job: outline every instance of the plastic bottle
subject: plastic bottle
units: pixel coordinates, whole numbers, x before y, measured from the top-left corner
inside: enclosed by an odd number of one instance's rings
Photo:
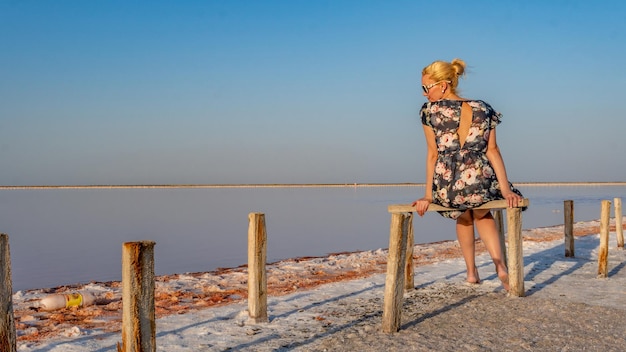
[[[75,307],[73,306],[81,307],[90,305],[94,304],[95,300],[95,296],[91,293],[86,291],[80,292],[74,292],[66,294],[55,294],[47,296],[41,299],[38,303],[37,307],[43,310],[48,311],[56,310],[57,309]]]

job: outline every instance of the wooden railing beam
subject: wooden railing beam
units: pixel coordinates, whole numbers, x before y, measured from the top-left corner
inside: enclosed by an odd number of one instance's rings
[[[507,200],[497,200],[491,201],[471,209],[504,209],[508,208]],[[393,205],[388,205],[388,213],[401,213],[416,212],[415,207],[409,204],[397,204]],[[443,211],[458,210],[456,209],[449,208],[434,204],[430,204],[427,211]],[[525,207],[529,205],[529,200],[525,198],[518,204],[518,207]]]

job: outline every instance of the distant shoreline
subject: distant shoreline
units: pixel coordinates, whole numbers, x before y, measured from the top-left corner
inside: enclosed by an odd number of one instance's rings
[[[424,186],[424,183],[344,183],[340,184],[164,184],[142,185],[41,185],[19,186],[0,186],[0,190],[22,190],[45,189],[173,189],[226,188],[346,188],[369,187],[413,187]],[[516,182],[515,186],[536,186],[540,187],[561,186],[626,186],[626,182]]]

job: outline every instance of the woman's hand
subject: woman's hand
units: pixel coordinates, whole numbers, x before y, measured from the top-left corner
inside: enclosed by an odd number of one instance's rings
[[[432,202],[432,200],[433,199],[424,197],[413,202],[412,204],[416,209],[417,214],[422,217],[427,210],[429,206]]]
[[[505,200],[507,200],[508,207],[518,207],[518,205],[522,203],[521,202],[523,198],[517,194],[509,190],[507,191],[503,191],[502,194]]]

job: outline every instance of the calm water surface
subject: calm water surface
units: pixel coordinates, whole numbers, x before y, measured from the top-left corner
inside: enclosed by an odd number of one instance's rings
[[[390,216],[387,211],[388,204],[409,203],[423,194],[423,186],[382,186],[378,187],[266,188],[202,188],[140,189],[55,189],[0,190],[0,232],[9,234],[14,291],[33,288],[53,287],[68,284],[121,279],[121,248],[124,241],[155,240],[155,270],[157,275],[187,272],[211,271],[219,267],[236,267],[247,262],[247,243],[248,215],[251,211],[265,213],[268,238],[268,262],[303,256],[318,256],[345,251],[371,250],[388,247],[389,225]],[[575,201],[575,221],[599,219],[601,199],[626,198],[626,186],[521,186],[521,190],[531,202],[531,207],[523,214],[523,229],[563,224],[563,201],[569,199]],[[455,239],[455,223],[432,212],[415,220],[415,240],[419,243]]]

